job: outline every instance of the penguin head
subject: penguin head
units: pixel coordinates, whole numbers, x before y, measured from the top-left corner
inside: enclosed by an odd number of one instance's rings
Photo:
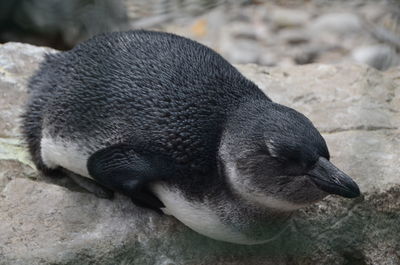
[[[234,192],[249,201],[280,210],[289,211],[304,207],[322,199],[329,194],[334,194],[349,198],[357,197],[360,193],[358,186],[350,177],[336,167],[329,161],[330,157],[326,142],[310,120],[300,113],[290,108],[271,102],[253,103],[241,108],[227,124],[221,143],[219,153],[222,171]]]

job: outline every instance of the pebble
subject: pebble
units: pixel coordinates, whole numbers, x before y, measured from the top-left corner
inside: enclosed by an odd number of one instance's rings
[[[309,36],[307,32],[303,30],[290,28],[288,28],[279,31],[279,38],[284,42],[288,44],[295,45],[299,44],[303,44],[309,41]]]
[[[372,46],[365,46],[357,48],[352,52],[352,56],[355,61],[362,63],[367,64],[377,69],[381,70],[385,70],[393,66],[400,65],[400,57],[393,48],[385,45],[376,45]]]
[[[287,9],[281,9],[279,8],[272,11],[269,18],[275,26],[275,27],[279,28],[290,27],[298,27],[302,26],[308,22],[310,15],[310,14],[306,12],[301,10]]]
[[[341,34],[345,35],[348,34],[353,34],[358,32],[362,30],[362,24],[360,18],[356,15],[352,13],[329,13],[320,16],[311,22],[309,29],[317,34],[320,32],[327,32]]]
[[[230,48],[226,50],[227,54],[231,61],[238,63],[246,64],[247,63],[257,63],[259,58],[262,53],[262,51],[258,42],[256,42],[249,40],[241,39],[243,40],[237,40],[233,43],[229,44],[232,46]]]

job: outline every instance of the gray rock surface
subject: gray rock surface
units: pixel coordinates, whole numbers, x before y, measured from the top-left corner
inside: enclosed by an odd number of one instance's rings
[[[321,264],[371,264],[389,265],[400,264],[400,130],[400,68],[394,68],[386,72],[381,72],[365,66],[352,64],[292,66],[271,68],[249,65],[237,66],[243,73],[255,82],[275,101],[292,107],[306,114],[323,133],[329,145],[333,162],[358,181],[364,196],[353,201],[331,196],[319,203],[296,213],[290,228],[277,240],[268,244],[255,246],[242,246],[219,242],[204,237],[190,230],[171,217],[162,216],[136,207],[126,198],[121,195],[111,201],[97,198],[64,181],[57,184],[37,174],[27,156],[24,146],[19,142],[18,117],[26,96],[26,80],[37,67],[45,52],[54,52],[49,49],[14,43],[0,45],[0,264],[42,264],[226,264],[294,264],[298,265]]]

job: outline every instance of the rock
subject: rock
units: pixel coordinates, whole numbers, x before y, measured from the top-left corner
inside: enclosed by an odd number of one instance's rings
[[[400,57],[393,48],[385,45],[376,45],[374,46],[368,46],[360,47],[356,49],[352,52],[352,56],[354,60],[358,62],[367,64],[377,69],[381,70],[385,70],[393,66],[400,65]]]
[[[231,47],[225,49],[227,50],[226,55],[232,60],[239,63],[254,63],[258,62],[260,54],[262,54],[261,48],[259,44],[259,43],[256,42],[252,40],[246,39],[239,39],[234,42],[229,43],[225,41],[225,45],[229,45]]]
[[[294,54],[294,60],[296,63],[297,64],[308,64],[314,62],[321,52],[320,49],[315,47],[309,46],[310,47],[305,47],[301,48],[295,53]]]
[[[36,69],[46,49],[32,46],[32,49],[25,49],[26,45],[16,43],[14,44],[8,44],[1,46],[2,52],[0,59],[1,94],[0,101],[0,137],[14,137],[19,135],[17,121],[21,113],[21,104],[15,106],[16,102],[24,102],[26,98],[25,84],[30,74]],[[16,50],[21,51],[17,53],[12,53]]]
[[[126,29],[128,25],[127,10],[122,0],[103,0],[100,2],[88,2],[79,0],[64,2],[49,0],[33,0],[28,2],[22,1],[18,2],[0,1],[0,22],[8,25],[0,33],[0,37],[1,41],[10,40],[40,44],[52,45],[61,49],[68,49],[72,47],[81,40],[86,39],[94,35],[104,32],[121,30]]]
[[[271,14],[267,17],[267,19],[271,20],[275,27],[278,28],[295,27],[299,27],[305,25],[308,21],[310,17],[310,14],[304,11],[300,10],[290,9],[277,8],[273,10],[272,10]]]
[[[349,34],[356,33],[362,30],[362,25],[361,21],[357,15],[350,13],[328,13],[323,15],[322,15],[317,18],[310,23],[310,30],[314,31],[315,34],[328,32],[332,33],[343,34]]]
[[[279,38],[284,42],[292,45],[296,45],[305,43],[309,41],[310,37],[309,35],[308,37],[308,32],[301,30],[297,29],[289,28],[288,29],[284,29],[279,31]]]
[[[250,79],[255,81],[274,101],[294,108],[307,115],[322,132],[331,133],[354,130],[396,130],[400,127],[399,100],[398,75],[387,78],[385,74],[366,66],[354,64],[340,65],[316,65],[311,65],[271,68],[261,68],[255,65],[251,65],[244,68],[239,67]],[[390,73],[396,72],[399,68],[395,68]],[[264,72],[268,74],[259,74]]]
[[[268,52],[263,52],[260,57],[258,62],[260,65],[269,66],[276,66],[278,60],[276,54]]]
[[[212,240],[193,232],[171,217],[161,216],[133,205],[128,198],[118,194],[114,200],[101,199],[73,187],[56,185],[35,172],[26,157],[23,145],[19,143],[16,117],[25,99],[26,78],[32,74],[45,53],[53,50],[13,43],[0,45],[0,86],[2,97],[1,125],[5,122],[9,124],[0,129],[0,264],[34,265],[67,264],[248,264],[304,265],[309,264],[400,264],[400,179],[398,175],[398,162],[400,158],[400,114],[400,68],[394,68],[386,72],[381,72],[362,65],[345,64],[341,65],[312,65],[269,68],[252,65],[237,66],[247,77],[253,80],[275,101],[293,107],[307,115],[323,133],[330,148],[332,160],[359,183],[363,196],[353,201],[331,196],[321,202],[296,213],[289,229],[277,240],[264,245],[250,246],[235,245]]]
[[[358,9],[360,15],[361,14],[367,21],[371,21],[376,22],[389,13],[390,9],[391,9],[390,6],[382,6],[382,2],[378,3],[370,3],[366,5],[362,6]]]

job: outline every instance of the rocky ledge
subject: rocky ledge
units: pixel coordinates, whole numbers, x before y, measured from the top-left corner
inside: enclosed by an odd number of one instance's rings
[[[26,95],[26,84],[46,52],[56,52],[53,50],[15,43],[0,45],[0,264],[179,264],[297,264],[354,264],[358,265],[375,264],[400,264],[400,107],[400,67],[387,72],[381,72],[362,65],[347,64],[337,65],[313,65],[270,68],[253,65],[237,66],[247,77],[254,81],[275,101],[292,107],[307,115],[322,132],[329,145],[333,161],[359,183],[364,195],[354,201],[331,196],[311,207],[299,211],[294,217],[290,228],[276,241],[264,245],[243,246],[215,241],[204,237],[190,230],[171,217],[163,216],[135,207],[126,197],[118,196],[112,201],[98,198],[83,191],[65,180],[58,180],[58,184],[38,175],[19,140],[18,120]]]

